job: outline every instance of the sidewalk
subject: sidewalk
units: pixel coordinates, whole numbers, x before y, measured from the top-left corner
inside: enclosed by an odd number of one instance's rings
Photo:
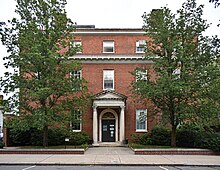
[[[131,166],[142,165],[167,165],[190,166],[220,166],[220,156],[193,155],[134,155],[134,153],[131,149],[124,147],[93,147],[95,148],[90,148],[86,151],[84,155],[68,154],[9,154],[0,154],[0,165],[42,165],[121,165],[127,165]]]

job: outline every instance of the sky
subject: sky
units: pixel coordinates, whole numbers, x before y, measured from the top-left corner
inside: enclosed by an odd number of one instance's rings
[[[182,4],[186,0],[122,0],[107,0],[109,1],[101,0],[67,0],[67,4],[66,9],[68,17],[79,25],[94,25],[98,28],[141,28],[143,24],[142,18],[143,12],[150,13],[152,9],[157,9],[165,6],[169,8],[174,14],[180,8]],[[214,4],[210,3],[209,4],[209,0],[197,0],[197,4],[204,4],[204,14],[203,18],[207,20],[208,23],[212,23],[211,27],[203,34],[208,36],[215,35],[220,35],[220,27],[217,27],[217,24],[220,23],[220,8],[214,8]],[[17,15],[14,13],[16,4],[15,0],[0,0],[0,21],[5,22],[10,19]],[[6,70],[3,66],[3,62],[2,58],[7,55],[5,47],[0,43],[0,78]]]

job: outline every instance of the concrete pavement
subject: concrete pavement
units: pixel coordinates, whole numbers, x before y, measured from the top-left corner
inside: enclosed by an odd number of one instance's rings
[[[66,154],[0,154],[0,165],[6,165],[10,164],[15,165],[133,165],[131,166],[140,165],[163,165],[196,166],[220,166],[220,156],[195,155],[134,155],[134,152],[130,148],[124,147],[94,147],[87,150],[84,155]]]

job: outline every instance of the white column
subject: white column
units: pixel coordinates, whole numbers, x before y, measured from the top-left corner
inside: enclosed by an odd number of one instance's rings
[[[93,145],[97,145],[98,143],[98,131],[97,116],[97,107],[95,106],[93,106]]]
[[[3,106],[0,106],[0,139],[3,138]]]
[[[120,142],[123,143],[125,135],[124,133],[125,129],[125,124],[124,126],[125,123],[123,122],[125,122],[124,118],[125,120],[124,111],[125,106],[119,106],[121,107],[120,120]]]

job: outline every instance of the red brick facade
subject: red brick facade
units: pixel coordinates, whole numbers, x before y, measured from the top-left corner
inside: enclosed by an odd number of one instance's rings
[[[136,53],[136,42],[140,40],[145,40],[149,39],[144,35],[143,29],[77,29],[75,36],[76,41],[80,41],[82,45],[83,52],[77,54],[72,58],[78,58],[82,64],[82,77],[88,81],[88,88],[91,93],[95,95],[103,91],[103,70],[114,70],[114,92],[121,94],[127,97],[125,105],[124,118],[124,139],[131,139],[131,135],[135,133],[142,133],[140,132],[136,132],[136,109],[147,109],[147,116],[151,112],[149,107],[152,103],[148,103],[145,105],[140,105],[135,104],[135,100],[132,96],[131,89],[131,85],[132,81],[135,81],[135,77],[131,73],[137,68],[143,68],[147,70],[148,74],[152,74],[151,72],[152,62],[144,60],[144,53]],[[82,130],[86,132],[92,137],[94,133],[93,124],[93,109],[91,108],[90,112],[86,113],[82,124]],[[103,53],[103,41],[114,41],[114,53]],[[150,131],[157,121],[147,117],[147,131]],[[110,107],[97,107],[97,116],[99,116],[102,110],[109,108]],[[114,107],[110,108],[116,111],[120,120],[120,111],[120,107]],[[98,142],[103,142],[99,139],[100,134],[98,134]],[[118,142],[120,135],[120,130],[118,131]],[[117,126],[120,129],[120,125]]]

